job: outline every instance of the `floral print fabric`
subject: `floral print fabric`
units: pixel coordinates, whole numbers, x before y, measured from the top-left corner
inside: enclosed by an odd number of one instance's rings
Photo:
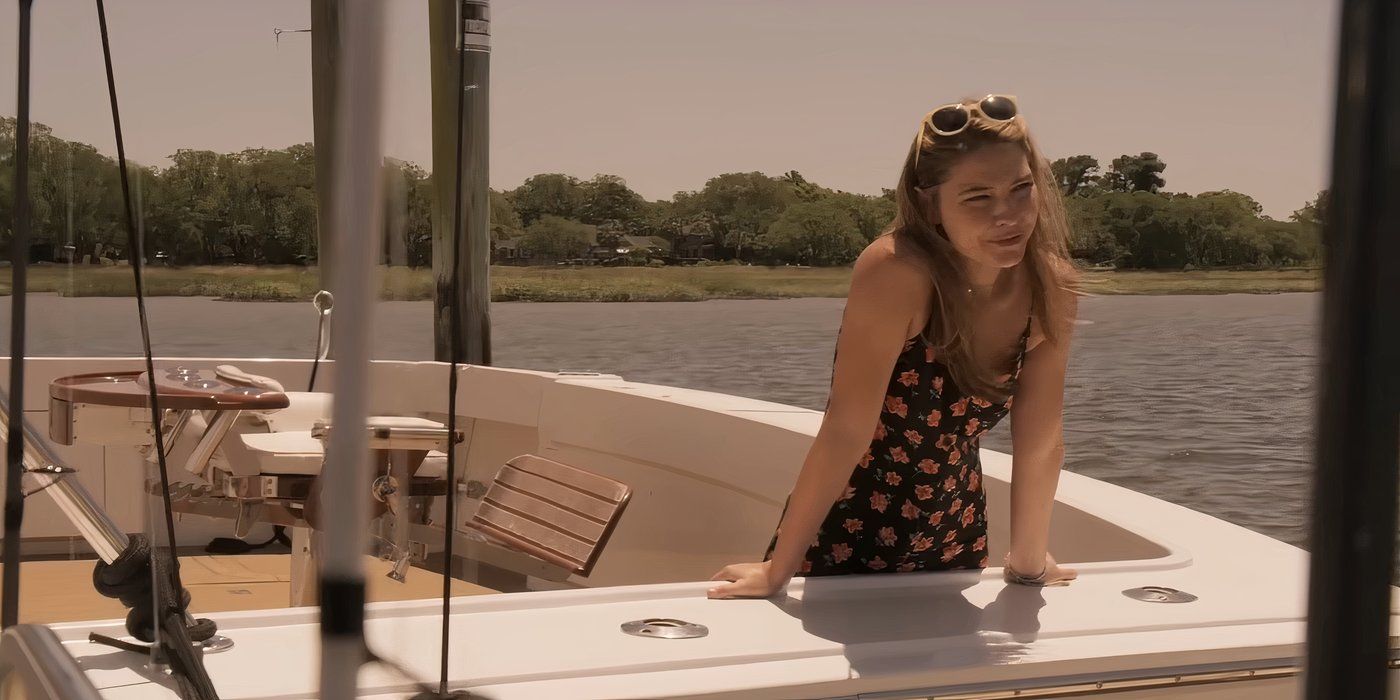
[[[826,516],[796,575],[805,576],[978,568],[987,567],[987,520],[979,452],[980,437],[1010,411],[1012,398],[998,404],[961,392],[922,334],[907,340],[894,368],[872,442],[854,469],[844,492]],[[1023,364],[1030,325],[1021,338],[1014,371],[1001,379],[1011,381],[1013,390]],[[779,535],[776,531],[763,558],[770,560]]]

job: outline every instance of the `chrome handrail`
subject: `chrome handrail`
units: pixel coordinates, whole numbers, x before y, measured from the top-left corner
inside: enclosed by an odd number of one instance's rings
[[[101,695],[75,659],[65,650],[56,634],[50,629],[41,625],[19,624],[8,627],[0,637],[0,693],[17,692],[17,696],[26,700],[101,700]],[[19,680],[18,688],[11,682],[12,677]]]
[[[218,411],[216,416],[209,423],[185,463],[185,468],[189,473],[199,476],[204,476],[210,461],[226,436],[242,412],[237,410]]]
[[[78,471],[63,465],[61,460],[54,454],[46,441],[26,419],[24,425],[24,447],[22,487],[26,497],[42,491],[47,493],[83,538],[103,561],[111,563],[127,548],[128,537],[97,503],[82,484],[72,477]],[[7,393],[0,390],[0,440],[8,440],[8,420],[10,405]]]
[[[313,298],[312,302],[318,313],[318,345],[317,360],[324,360],[329,356],[330,344],[330,319],[334,302],[334,298],[330,291],[320,290]]]

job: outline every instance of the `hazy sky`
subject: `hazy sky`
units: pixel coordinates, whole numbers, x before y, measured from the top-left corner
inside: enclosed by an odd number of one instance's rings
[[[873,194],[892,184],[919,117],[932,107],[970,94],[1015,93],[1047,157],[1089,153],[1105,165],[1118,154],[1154,151],[1167,163],[1167,189],[1192,193],[1227,188],[1253,195],[1273,217],[1286,217],[1324,186],[1328,175],[1337,7],[1332,0],[1071,0],[980,3],[894,0],[496,0],[493,5],[491,186],[509,189],[536,172],[621,175],[636,190],[652,200],[702,187],[708,176],[756,169],[774,175],[794,169],[828,187]],[[161,166],[181,146],[228,151],[254,146],[280,147],[312,139],[308,35],[286,34],[275,44],[273,30],[309,27],[306,0],[112,0],[107,7],[128,153],[137,161]],[[67,137],[114,153],[94,5],[91,0],[43,0],[35,4],[33,117]],[[388,153],[430,167],[426,0],[390,0]],[[0,113],[15,113],[15,3],[0,10]]]

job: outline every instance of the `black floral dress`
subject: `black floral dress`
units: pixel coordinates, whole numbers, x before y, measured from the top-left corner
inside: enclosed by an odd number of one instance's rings
[[[1010,411],[1012,398],[998,404],[961,392],[922,334],[907,340],[894,368],[881,414],[870,446],[853,471],[845,491],[826,516],[796,575],[805,576],[979,568],[987,567],[987,519],[979,452],[980,437]],[[1014,371],[999,378],[1015,388],[1024,360],[1030,329],[1029,320],[1020,340]],[[779,535],[776,531],[763,558],[770,560]]]

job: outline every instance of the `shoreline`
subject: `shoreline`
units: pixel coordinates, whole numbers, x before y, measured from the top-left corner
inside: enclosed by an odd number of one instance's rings
[[[720,299],[845,298],[849,289],[851,268],[755,267],[730,265],[688,267],[592,267],[574,268],[491,266],[492,301],[590,302],[693,301]],[[1261,270],[1125,271],[1087,270],[1082,273],[1083,291],[1092,295],[1175,295],[1268,294],[1321,291],[1321,269]],[[316,268],[222,266],[181,268],[147,267],[144,271],[148,297],[163,296],[212,297],[229,301],[307,301],[319,289]],[[51,293],[69,297],[129,297],[135,294],[128,266],[72,267],[64,265],[35,265],[28,270],[30,293]],[[431,300],[435,282],[429,269],[379,268],[380,300],[416,301]],[[8,276],[0,277],[0,296],[11,292]]]

